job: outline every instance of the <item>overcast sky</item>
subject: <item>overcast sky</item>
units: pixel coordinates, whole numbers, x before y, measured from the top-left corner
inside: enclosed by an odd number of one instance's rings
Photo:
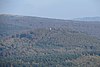
[[[0,13],[3,14],[13,14],[22,15],[35,16],[44,17],[55,18],[66,19],[70,19],[84,17],[91,17],[100,16],[100,0],[0,0]]]

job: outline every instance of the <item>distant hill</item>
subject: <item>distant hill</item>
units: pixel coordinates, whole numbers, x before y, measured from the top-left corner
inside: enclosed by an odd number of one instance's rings
[[[87,34],[95,36],[100,38],[100,30],[99,32],[100,28],[100,23],[99,23],[100,21],[82,21],[68,20],[59,19],[45,18],[38,17],[26,16],[13,15],[1,14],[0,17],[0,37],[2,37],[10,35],[17,32],[17,33],[23,31],[27,30],[31,29],[30,30],[38,28],[49,28],[53,27],[58,28],[62,27],[69,28],[73,30],[74,30],[86,33]]]
[[[7,35],[10,35],[17,32],[17,33],[23,31],[30,29],[31,30],[32,29],[39,28],[43,28],[56,27],[60,27],[62,24],[63,26],[66,21],[64,20],[55,19],[43,18],[38,17],[24,16],[13,15],[1,14],[0,17],[0,37],[3,37]],[[70,22],[72,21],[67,21]]]
[[[85,17],[83,18],[77,18],[73,20],[85,21],[100,21],[100,17]]]

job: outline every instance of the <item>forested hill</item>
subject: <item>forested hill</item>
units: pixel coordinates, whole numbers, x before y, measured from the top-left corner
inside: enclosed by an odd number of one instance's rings
[[[0,37],[4,37],[12,34],[17,32],[17,33],[21,31],[26,30],[40,28],[46,28],[55,27],[55,28],[59,27],[63,27],[73,29],[73,30],[83,32],[90,35],[95,36],[99,38],[100,38],[100,30],[99,32],[100,28],[100,24],[99,21],[91,21],[93,22],[89,21],[82,21],[68,20],[59,19],[45,18],[38,17],[26,16],[13,15],[5,14],[0,14]]]
[[[0,67],[22,67],[99,67],[100,65],[100,30],[100,23],[93,22],[89,21],[82,21],[68,20],[54,19],[35,17],[27,16],[9,15],[4,14],[0,15]]]

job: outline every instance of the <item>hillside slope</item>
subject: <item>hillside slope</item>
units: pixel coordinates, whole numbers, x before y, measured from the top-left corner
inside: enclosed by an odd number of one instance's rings
[[[100,57],[100,23],[93,22],[89,21],[80,21],[68,20],[54,19],[35,17],[26,16],[10,15],[3,14],[1,15],[0,16],[0,67],[13,67],[11,66],[18,67],[58,67],[82,67],[87,66],[91,67],[91,66],[95,67],[99,67],[100,65],[99,61]]]
[[[0,31],[3,31],[1,32],[0,33],[0,37],[2,37],[2,34],[4,38],[5,35],[4,34],[7,33],[9,33],[6,35],[10,35],[12,32],[12,35],[15,31],[15,33],[18,32],[25,30],[33,29],[40,28],[48,28],[53,27],[58,28],[62,27],[69,28],[73,30],[83,32],[90,35],[95,36],[99,38],[100,38],[100,30],[99,32],[100,28],[100,23],[99,23],[100,21],[82,21],[68,20],[57,19],[45,18],[38,17],[24,16],[13,15],[1,14],[0,17],[0,27],[1,27],[3,28],[0,28]]]
[[[32,64],[30,65],[36,65],[47,66],[51,66],[55,67],[56,65],[66,67],[66,66],[70,67],[74,65],[75,66],[76,61],[72,61],[74,60],[78,60],[76,59],[79,58],[84,55],[86,56],[91,55],[91,56],[94,55],[96,56],[97,54],[99,57],[100,53],[100,40],[95,37],[92,37],[80,32],[71,30],[72,29],[60,28],[56,28],[58,29],[53,28],[49,29],[51,28],[44,29],[46,28],[40,28],[33,30],[16,34],[13,35],[1,40],[0,43],[0,61],[3,62],[9,62],[16,65],[17,63],[23,64],[24,61],[25,65],[29,65],[28,62]],[[72,62],[67,62],[70,60]]]

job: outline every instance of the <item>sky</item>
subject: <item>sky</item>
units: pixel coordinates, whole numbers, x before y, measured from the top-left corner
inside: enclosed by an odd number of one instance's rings
[[[44,17],[51,18],[66,19],[80,18],[85,17],[95,17],[100,16],[100,0],[0,0],[0,14],[11,14],[18,15],[33,16]]]

